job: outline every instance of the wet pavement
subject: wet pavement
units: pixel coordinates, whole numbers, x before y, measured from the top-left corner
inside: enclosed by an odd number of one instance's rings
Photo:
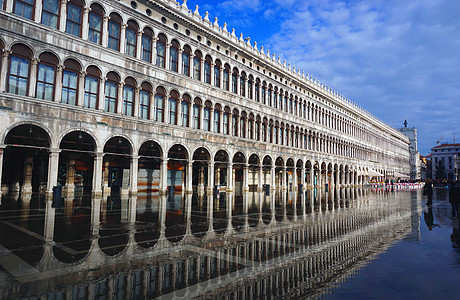
[[[432,206],[427,206],[419,188],[399,190],[343,188],[329,191],[315,190],[302,193],[277,191],[269,195],[257,192],[212,195],[200,194],[149,195],[141,197],[109,197],[98,199],[74,195],[53,206],[42,197],[3,199],[0,209],[0,299],[144,299],[149,298],[172,299],[289,299],[293,298],[376,299],[457,299],[460,294],[460,235],[458,231],[458,219],[451,217],[451,207],[445,189],[436,189]]]

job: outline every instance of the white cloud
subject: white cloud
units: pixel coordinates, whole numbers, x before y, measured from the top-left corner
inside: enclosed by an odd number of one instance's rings
[[[391,125],[399,128],[406,116],[410,125],[418,128],[421,151],[427,154],[439,132],[445,133],[460,128],[460,85],[460,55],[460,40],[457,35],[460,30],[460,19],[456,14],[460,9],[460,2],[443,0],[399,1],[330,1],[320,0],[296,4],[294,9],[284,12],[288,17],[282,22],[280,31],[264,42],[266,48],[283,55],[287,61],[314,76],[322,75],[321,80],[335,88]]]

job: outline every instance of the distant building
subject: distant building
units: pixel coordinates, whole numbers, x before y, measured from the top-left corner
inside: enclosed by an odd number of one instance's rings
[[[420,156],[421,164],[421,179],[423,180],[430,179],[432,178],[431,173],[432,175],[431,168],[431,154],[430,154],[426,156]]]
[[[431,155],[432,159],[432,175],[434,179],[451,179],[456,180],[460,179],[460,143],[447,144],[447,143],[433,147]]]
[[[421,165],[420,154],[417,148],[417,131],[415,127],[409,128],[407,126],[407,120],[405,120],[404,125],[404,127],[400,129],[401,132],[409,138],[410,142],[409,148],[410,156],[410,179],[413,180],[420,180],[421,178]]]

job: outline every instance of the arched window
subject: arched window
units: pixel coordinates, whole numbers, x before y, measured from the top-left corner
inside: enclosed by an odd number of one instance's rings
[[[90,8],[91,8],[89,14],[88,23],[88,40],[94,43],[99,45],[101,44],[102,28],[102,19],[104,15],[104,12],[101,6],[96,4],[92,4]]]
[[[133,116],[134,114],[134,109],[133,111],[135,96],[135,90],[137,85],[135,80],[133,78],[129,77],[124,80],[126,81],[125,82],[123,88],[123,114],[129,116]]]
[[[200,113],[201,101],[199,98],[195,98],[193,108],[193,128],[195,129],[199,129],[200,127]]]
[[[232,118],[232,135],[236,137],[238,136],[238,121],[237,123],[239,113],[238,110],[234,109],[233,111]]]
[[[62,103],[73,105],[76,105],[77,101],[78,89],[78,75],[81,69],[79,64],[75,60],[67,59],[64,64],[62,83]]]
[[[170,92],[169,103],[169,124],[177,125],[177,104],[179,100],[179,95],[176,91],[172,91]]]
[[[149,83],[145,82],[144,81],[141,85],[141,89],[139,93],[139,117],[142,119],[149,119],[150,117],[150,100],[152,92],[152,87]]]
[[[189,127],[189,123],[190,107],[191,97],[186,94],[185,94],[181,102],[181,125],[184,127]]]
[[[220,60],[216,60],[214,68],[214,86],[216,87],[220,87],[220,80],[221,64]]]
[[[118,95],[118,85],[120,81],[119,76],[115,73],[110,71],[107,75],[107,79],[105,82],[105,111],[115,113],[116,111],[116,107]]]
[[[39,56],[40,61],[38,65],[37,81],[36,92],[36,98],[46,100],[53,100],[54,96],[55,78],[55,74],[56,66],[58,62],[56,57],[49,53],[44,53]]]
[[[14,3],[13,11],[16,15],[32,20],[34,16],[34,14],[35,0],[15,0]]]
[[[249,99],[253,99],[253,83],[254,83],[252,75],[249,75],[248,82],[248,97]]]
[[[256,79],[255,88],[255,100],[256,102],[260,102],[259,93],[260,87],[260,83],[259,79]]]
[[[191,50],[189,46],[184,46],[184,48],[182,54],[182,74],[187,76],[190,77],[190,60]]]
[[[262,103],[265,104],[266,104],[266,88],[265,81],[262,86],[261,91]]]
[[[294,113],[293,108],[293,102],[292,95],[289,99],[289,113],[293,114]]]
[[[170,70],[176,72],[178,72],[178,66],[179,48],[179,43],[175,40],[174,39],[171,43],[170,52]]]
[[[273,100],[274,108],[278,108],[278,92],[277,87],[275,87],[273,96]]]
[[[283,92],[284,91],[280,90],[279,95],[278,108],[279,110],[283,110]]]
[[[211,115],[211,103],[208,101],[206,101],[203,111],[203,130],[207,131],[211,131],[210,121]]]
[[[99,84],[100,73],[99,71],[96,67],[92,66],[87,68],[85,79],[85,86],[84,103],[84,107],[88,108],[97,109],[97,102],[99,91]]]
[[[254,139],[254,117],[252,113],[250,115],[249,113],[248,124],[248,138],[250,139]]]
[[[229,107],[225,107],[223,115],[223,133],[224,135],[228,135],[229,133],[229,121],[230,111]]]
[[[44,0],[43,3],[42,12],[41,23],[48,26],[56,29],[57,27],[58,22],[59,18],[60,2],[59,0]]]
[[[246,118],[247,120],[246,113],[244,112],[241,113],[239,128],[240,130],[240,137],[245,138],[246,138]]]
[[[153,31],[149,28],[144,28],[142,38],[142,60],[146,61],[147,62],[152,62],[152,49]]]
[[[11,93],[24,96],[28,95],[29,73],[30,63],[30,59],[32,56],[32,51],[27,47],[23,45],[15,45],[12,50],[12,54],[10,57],[10,64],[8,80],[8,92]]]
[[[240,78],[240,94],[243,98],[244,97],[246,96],[245,92],[246,94],[246,76],[245,72],[242,72]]]
[[[238,69],[234,68],[233,70],[232,77],[232,92],[236,94],[237,92],[237,85]]]
[[[200,51],[195,51],[195,55],[193,59],[193,78],[199,80],[201,80],[201,62],[202,56]]]
[[[270,106],[272,106],[272,95],[273,91],[272,90],[272,86],[270,85],[269,84],[267,96],[267,101],[268,99],[267,104]]]
[[[258,142],[260,139],[260,117],[257,117],[257,119],[255,123],[255,138]]]
[[[215,105],[213,120],[213,129],[214,133],[220,133],[220,121],[221,106],[218,104]]]
[[[156,65],[160,67],[165,68],[166,47],[167,40],[165,35],[161,34],[158,37],[158,39],[156,45],[157,57],[156,61]]]
[[[287,112],[288,112],[288,96],[286,91],[286,94],[284,96],[284,104],[283,102],[284,107],[284,111]]]
[[[204,82],[210,84],[211,84],[211,61],[212,63],[211,57],[207,55],[204,62]]]
[[[70,0],[67,4],[67,11],[66,28],[66,32],[72,35],[79,37],[81,36],[82,10],[83,12],[83,2],[79,0]]]
[[[130,56],[135,57],[136,57],[137,43],[137,35],[139,28],[136,22],[129,20],[127,24],[126,33],[125,31],[126,39],[126,46],[125,53]]]
[[[110,13],[110,18],[108,24],[108,48],[112,49],[116,51],[119,51],[120,47],[120,43],[121,23],[121,18],[118,14],[114,13]]]
[[[229,77],[230,72],[230,68],[228,64],[225,64],[225,66],[223,72],[223,88],[224,90],[229,91],[229,86],[230,88],[229,82],[230,78]]]
[[[163,122],[163,121],[164,101],[166,96],[166,92],[165,92],[164,88],[160,87],[159,86],[156,90],[154,108],[154,120],[159,122]]]

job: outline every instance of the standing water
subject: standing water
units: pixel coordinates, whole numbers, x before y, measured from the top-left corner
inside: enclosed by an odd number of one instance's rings
[[[451,207],[445,189],[436,188],[432,206],[426,205],[420,189],[400,189],[396,191],[381,189],[340,188],[328,191],[314,189],[303,193],[280,191],[267,195],[263,192],[200,194],[171,193],[166,195],[153,194],[141,197],[120,196],[90,199],[81,195],[68,196],[53,206],[39,197],[20,197],[3,199],[0,210],[0,299],[144,299],[148,298],[221,299],[272,299],[306,298],[363,299],[457,299],[460,294],[460,261],[458,219],[451,217]]]

